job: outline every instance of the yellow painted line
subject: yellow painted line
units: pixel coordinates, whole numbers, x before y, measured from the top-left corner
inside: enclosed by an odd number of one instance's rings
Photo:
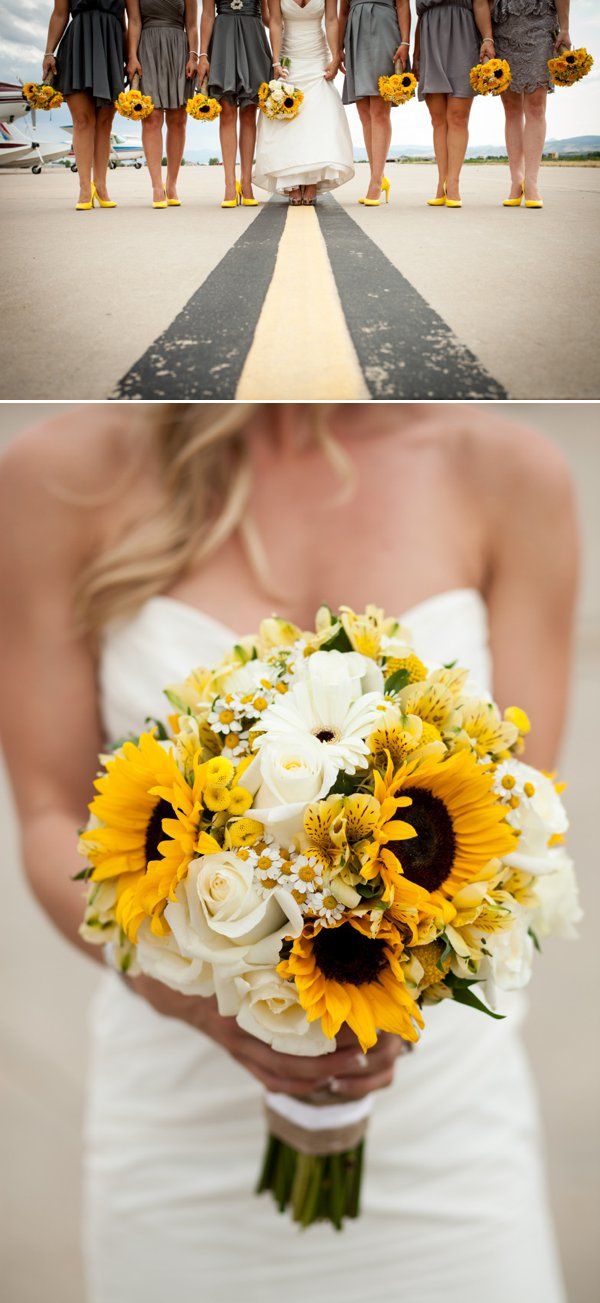
[[[325,244],[314,208],[290,208],[279,246],[273,275],[250,349],[238,383],[236,398],[247,400],[345,400],[370,398],[347,326],[335,283]]]

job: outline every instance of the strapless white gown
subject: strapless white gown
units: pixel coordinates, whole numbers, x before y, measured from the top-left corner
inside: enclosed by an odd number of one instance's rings
[[[319,192],[335,189],[354,176],[352,140],[341,98],[333,83],[324,80],[323,73],[330,60],[323,23],[324,0],[309,0],[303,9],[293,0],[282,0],[281,6],[284,25],[282,57],[288,56],[292,64],[287,78],[304,92],[304,100],[297,118],[286,122],[269,120],[260,113],[253,180],[262,189],[283,194],[299,185],[315,184]]]
[[[362,1219],[341,1234],[320,1224],[303,1234],[278,1213],[270,1198],[252,1195],[263,1144],[261,1087],[214,1043],[178,1022],[161,1017],[128,990],[114,974],[103,975],[91,1015],[92,1052],[85,1149],[85,1253],[90,1303],[364,1303],[368,1299],[393,1303],[563,1303],[540,1159],[536,1103],[519,1033],[523,1012],[522,996],[514,997],[507,1020],[499,1023],[450,1002],[426,1010],[427,1028],[415,1053],[398,1061],[394,1086],[377,1095],[370,1127]],[[162,686],[184,677],[192,665],[217,660],[233,641],[230,630],[180,602],[156,597],[106,636],[100,668],[102,714],[109,739],[142,727],[146,716],[163,714]],[[447,592],[405,613],[421,656],[468,665],[481,685],[489,681],[486,610],[477,592],[469,589]]]

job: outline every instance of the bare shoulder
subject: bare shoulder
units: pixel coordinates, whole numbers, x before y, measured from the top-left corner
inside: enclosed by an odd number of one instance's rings
[[[528,503],[545,509],[553,505],[566,505],[573,500],[573,481],[567,460],[560,446],[535,427],[479,408],[471,408],[454,417],[458,422],[457,432],[465,463],[471,467],[474,482],[489,502],[495,498],[509,502],[516,508]]]
[[[103,405],[70,409],[16,436],[0,456],[0,514],[5,550],[16,553],[38,554],[48,565],[54,556],[69,554],[75,566],[102,538],[106,520],[110,515],[111,488],[118,487],[118,477],[123,476],[133,455],[130,427],[119,410]]]

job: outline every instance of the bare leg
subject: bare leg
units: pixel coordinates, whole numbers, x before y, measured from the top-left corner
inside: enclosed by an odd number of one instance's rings
[[[249,199],[253,198],[252,181],[252,171],[254,159],[257,125],[257,109],[252,105],[240,110],[240,160],[242,193],[244,197]]]
[[[370,97],[372,155],[371,164],[371,178],[367,193],[367,199],[379,199],[381,192],[381,185],[391,140],[391,109],[389,104],[379,97]]]
[[[502,97],[505,113],[505,135],[511,179],[510,199],[520,198],[525,172],[524,149],[524,96],[507,90]]]
[[[472,105],[472,99],[464,97],[449,97],[447,107],[447,143],[448,157],[447,190],[448,199],[460,200],[459,180],[468,144],[468,123]]]
[[[186,131],[186,114],[185,107],[166,111],[165,115],[167,128],[166,145],[167,169],[166,189],[168,199],[177,199],[177,182],[185,145]]]
[[[434,151],[438,169],[438,182],[436,194],[436,198],[442,198],[444,194],[444,184],[448,177],[447,110],[448,95],[440,94],[429,94],[425,98],[432,122]]]
[[[542,87],[529,94],[524,94],[524,113],[525,117],[524,138],[525,185],[526,197],[529,201],[539,199],[538,179],[546,132],[546,110],[547,92],[546,88]]]
[[[304,193],[303,197],[306,203],[311,203],[315,200],[317,192],[317,188],[315,184],[310,185],[306,185],[304,188]]]
[[[67,97],[67,101],[73,124],[73,144],[79,179],[79,202],[88,203],[91,197],[91,184],[96,124],[96,115],[95,106],[91,96],[84,92],[77,92]]]
[[[372,141],[371,118],[370,101],[367,97],[356,101],[356,106],[360,120],[370,169],[372,170]]]
[[[235,182],[235,169],[237,154],[237,107],[228,101],[222,100],[222,112],[219,118],[219,125],[220,139],[225,177],[225,193],[224,198],[229,201],[235,199],[236,195]]]
[[[95,136],[93,167],[94,182],[99,195],[104,201],[109,199],[107,188],[107,173],[111,148],[110,140],[115,111],[112,105],[99,107],[96,113]]]
[[[163,126],[164,114],[163,109],[155,109],[142,123],[142,141],[148,169],[151,178],[153,201],[160,202],[164,200],[164,194],[162,174],[163,140],[162,130]]]

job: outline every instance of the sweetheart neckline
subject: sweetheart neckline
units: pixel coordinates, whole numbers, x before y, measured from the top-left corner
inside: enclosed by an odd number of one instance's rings
[[[206,612],[181,599],[164,594],[157,594],[147,599],[137,613],[138,617],[153,604],[159,603],[166,604],[195,619],[206,626],[210,626],[235,643],[245,636],[234,630],[218,619]],[[440,591],[408,608],[397,616],[400,623],[409,625],[411,618],[421,614],[432,605],[438,605],[452,598],[468,596],[475,601],[486,612],[485,600],[479,590],[472,586],[463,586]]]

